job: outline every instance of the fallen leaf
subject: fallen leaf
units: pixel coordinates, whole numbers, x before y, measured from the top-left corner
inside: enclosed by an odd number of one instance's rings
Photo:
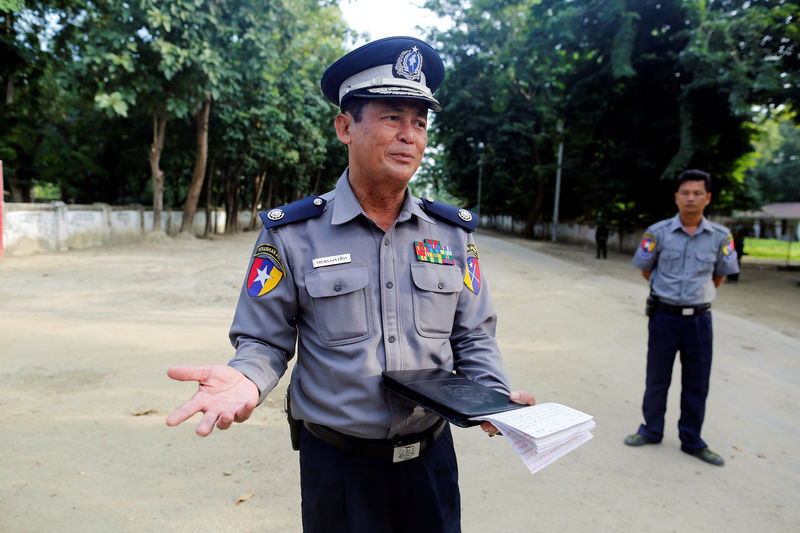
[[[152,414],[158,414],[157,410],[153,409],[149,409],[145,410],[131,411],[131,415],[134,416],[142,416]]]
[[[766,458],[766,455],[762,453],[758,453],[757,456],[760,458]]]
[[[235,502],[236,506],[237,505],[248,500],[255,495],[253,494],[255,493],[250,493],[245,495],[238,498]]]
[[[223,475],[226,476],[230,476],[232,475],[232,471],[228,472],[223,472]]]
[[[733,445],[732,448],[736,450],[741,452],[743,450],[737,446]]]

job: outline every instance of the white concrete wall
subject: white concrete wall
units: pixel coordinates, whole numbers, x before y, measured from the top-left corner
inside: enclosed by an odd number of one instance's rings
[[[47,204],[29,203],[3,203],[2,208],[3,251],[7,255],[25,255],[38,252],[61,251],[99,246],[138,243],[148,233],[153,231],[153,211],[138,205],[128,206],[111,206],[107,204],[77,205],[67,205],[60,201]],[[173,236],[179,232],[183,216],[182,210],[165,210],[162,215],[161,230]],[[203,236],[205,232],[206,217],[205,210],[199,210],[193,220],[192,233],[197,236]],[[212,233],[216,223],[216,234],[224,233],[226,216],[223,210],[212,211]],[[240,228],[246,228],[250,221],[250,212],[239,212]]]
[[[594,234],[597,226],[567,221],[558,224],[557,240],[560,242],[595,246]],[[480,221],[480,227],[497,230],[502,232],[520,235],[524,232],[525,225],[524,221],[513,219],[509,216],[486,216],[482,215]],[[633,253],[640,243],[644,228],[639,228],[622,235],[622,251]],[[534,225],[533,232],[534,238],[550,240],[552,233],[552,222],[538,222]],[[620,236],[616,228],[610,226],[607,245],[609,250],[619,250]]]

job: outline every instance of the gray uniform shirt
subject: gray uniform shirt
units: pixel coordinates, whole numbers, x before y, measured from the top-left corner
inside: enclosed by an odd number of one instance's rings
[[[709,221],[704,217],[694,235],[689,235],[680,220],[680,215],[661,221],[648,227],[640,245],[633,258],[632,265],[651,272],[650,285],[654,294],[667,304],[691,306],[709,303],[715,298],[716,290],[713,281],[713,276],[722,276],[739,272],[736,253],[731,235],[726,227]]]
[[[296,349],[298,357],[292,376],[292,411],[295,418],[331,427],[341,432],[364,438],[383,439],[422,431],[431,425],[437,417],[381,388],[381,370],[434,368],[455,369],[470,379],[506,393],[510,392],[495,339],[496,316],[484,275],[474,273],[479,260],[471,234],[459,226],[431,216],[408,191],[398,219],[386,233],[366,217],[351,188],[346,170],[334,190],[322,196],[327,202],[320,216],[261,230],[229,335],[237,353],[228,364],[242,372],[258,386],[261,402],[279,381]],[[452,265],[419,260],[414,243],[432,239],[452,250]],[[261,282],[268,292],[252,290],[253,264],[260,249],[275,267]],[[473,291],[464,281],[469,278]]]

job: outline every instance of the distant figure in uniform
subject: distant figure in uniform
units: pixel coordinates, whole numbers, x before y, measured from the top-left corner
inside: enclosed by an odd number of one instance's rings
[[[449,425],[442,419],[381,388],[382,370],[444,368],[507,394],[510,388],[495,338],[496,316],[472,233],[477,221],[471,212],[412,195],[407,185],[420,164],[427,141],[428,111],[442,108],[432,94],[443,80],[444,66],[438,54],[425,42],[409,37],[392,37],[371,42],[347,54],[328,68],[320,81],[324,95],[342,109],[334,124],[338,139],[348,147],[349,163],[333,191],[260,214],[264,224],[249,264],[230,333],[236,356],[226,365],[170,368],[167,374],[176,380],[197,380],[201,386],[191,400],[168,416],[167,425],[177,425],[198,412],[204,413],[196,432],[202,436],[245,420],[277,385],[296,349],[297,361],[291,376],[290,410],[298,422],[303,528],[310,532],[460,532],[460,501],[457,465]],[[534,398],[526,391],[509,394],[518,403],[534,405]],[[486,422],[481,428],[492,436],[498,429]],[[397,454],[398,448],[416,452]]]
[[[718,287],[726,275],[738,272],[737,256],[732,237],[726,227],[704,219],[703,212],[711,199],[709,174],[699,170],[686,170],[679,175],[674,198],[680,212],[675,217],[658,222],[648,228],[632,262],[641,269],[651,288],[651,295],[648,301],[649,329],[646,386],[642,407],[644,420],[636,433],[628,436],[623,442],[630,446],[659,443],[663,439],[664,420],[675,355],[679,351],[682,369],[681,412],[678,427],[682,451],[713,465],[722,466],[725,460],[710,450],[701,437],[712,359],[712,322],[710,308]]]
[[[607,242],[609,234],[609,230],[604,221],[600,220],[598,223],[595,234],[596,245],[597,249],[597,254],[596,258],[600,259],[602,254],[603,259],[607,259]]]

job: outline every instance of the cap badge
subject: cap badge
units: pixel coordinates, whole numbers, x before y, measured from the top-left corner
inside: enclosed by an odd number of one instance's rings
[[[421,79],[423,58],[415,45],[412,49],[402,52],[398,58],[395,65],[395,70],[398,76],[411,80],[420,81]]]

